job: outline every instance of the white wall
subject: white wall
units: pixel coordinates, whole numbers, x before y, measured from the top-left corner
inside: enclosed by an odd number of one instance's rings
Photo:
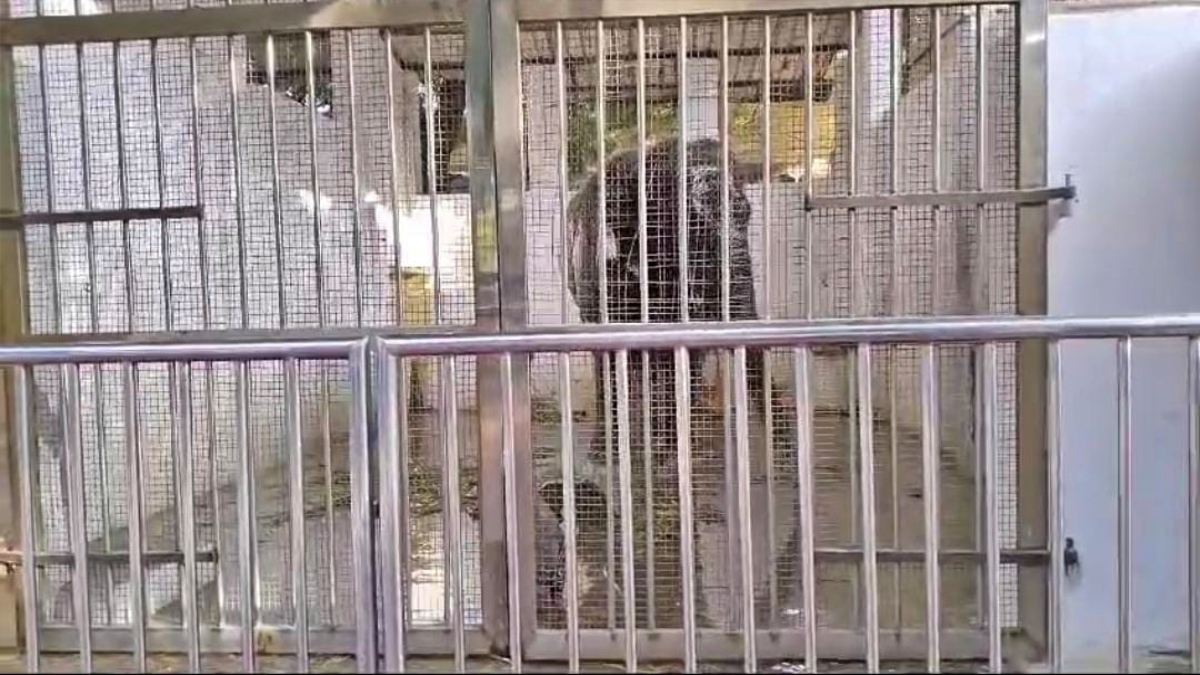
[[[1058,182],[1070,171],[1081,192],[1072,217],[1058,222],[1050,239],[1050,311],[1055,314],[1080,315],[1200,311],[1200,127],[1200,8],[1161,8],[1052,16],[1049,44],[1050,135],[1049,158],[1051,182]],[[1184,345],[1177,341],[1135,345],[1133,387],[1133,580],[1134,646],[1139,651],[1187,648],[1186,559],[1186,378]],[[1066,657],[1074,668],[1097,670],[1117,667],[1116,498],[1117,483],[1114,349],[1111,344],[1075,345],[1064,349],[1063,370],[1066,534],[1075,537],[1082,561],[1080,575],[1068,584],[1065,608]]]

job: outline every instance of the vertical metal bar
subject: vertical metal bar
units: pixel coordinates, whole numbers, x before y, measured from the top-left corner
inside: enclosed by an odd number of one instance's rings
[[[501,364],[501,380],[503,395],[503,441],[506,532],[515,533],[519,527],[516,489],[516,475],[517,467],[515,429],[515,412],[512,356],[508,353],[504,353]],[[520,596],[521,576],[519,566],[519,551],[514,541],[507,545],[509,597],[509,654],[512,672],[522,672],[523,645],[521,637],[522,615],[519,600]]]
[[[688,107],[690,102],[689,95],[687,62],[688,58],[688,25],[686,16],[680,16],[679,21],[679,42],[677,62],[678,99],[677,104],[678,138],[678,183],[677,187],[678,207],[678,219],[683,236],[678,236],[679,268],[679,283],[680,321],[685,323],[690,321],[690,289],[689,285],[690,265],[689,240],[690,232],[690,213],[688,205],[689,178],[688,141]],[[690,369],[677,376],[690,378]],[[690,393],[690,380],[687,388]],[[690,424],[687,428],[690,435]],[[685,349],[685,357],[689,356]]]
[[[466,16],[465,69],[467,104],[468,147],[471,160],[470,200],[471,204],[472,256],[476,326],[483,330],[501,331],[503,320],[501,298],[499,197],[500,193],[496,144],[494,49],[492,37],[492,0],[467,0],[461,4]],[[481,565],[480,574],[483,626],[491,651],[507,653],[510,633],[507,616],[520,599],[512,595],[508,583],[508,547],[512,539],[506,529],[505,483],[504,478],[502,357],[490,356],[476,359],[477,387],[476,402],[479,412],[480,464],[479,498],[480,507]]]
[[[354,30],[346,32],[346,66],[347,88],[350,124],[350,177],[354,199],[354,318],[359,327],[365,323],[364,311],[365,264],[362,254],[362,206],[359,201],[362,189],[360,173],[358,110],[358,89],[355,84],[354,61]],[[332,440],[330,432],[329,393],[329,363],[324,363],[320,372],[322,379],[322,409],[323,441],[325,453],[325,526],[329,542],[334,542],[334,465],[332,461]],[[337,576],[335,570],[336,556],[333,545],[329,545],[328,550],[330,590],[335,589]],[[388,62],[388,88],[391,92],[391,49],[387,49],[384,57]],[[317,107],[316,90],[309,86],[310,106],[314,111]],[[332,612],[336,606],[336,599],[330,596],[330,620],[334,619]],[[313,149],[313,164],[316,169],[317,145],[314,138]],[[396,280],[401,281],[401,270],[397,260]],[[395,209],[392,213],[392,221],[398,221],[398,215]],[[396,121],[389,116],[389,130]],[[389,95],[388,108],[391,113],[392,101]],[[319,208],[319,198],[313,203]],[[391,31],[387,36],[390,44]],[[395,173],[395,165],[390,170]],[[396,293],[398,298],[404,293]],[[311,63],[308,72],[312,73]]]
[[[1189,341],[1189,490],[1188,494],[1189,508],[1189,558],[1188,562],[1189,576],[1189,633],[1191,672],[1200,672],[1200,338],[1192,337]],[[1056,366],[1061,369],[1061,361]],[[1061,644],[1059,653],[1061,657]]]
[[[721,322],[731,322],[731,308],[730,218],[731,200],[730,122],[731,118],[729,82],[731,75],[729,50],[730,36],[730,16],[722,14],[720,25],[718,95],[718,133],[720,145],[720,158],[719,163],[721,176],[719,249]],[[722,423],[724,434],[725,497],[727,513],[727,569],[734,587],[730,589],[736,595],[739,591],[736,586],[740,581],[739,569],[743,563],[738,556],[740,537],[750,537],[750,532],[741,532],[739,525],[741,519],[736,498],[738,482],[735,440],[735,412],[731,407],[733,396],[733,368],[728,350],[720,350],[719,371],[721,375]]]
[[[894,549],[902,548],[902,526],[900,493],[900,477],[897,396],[898,360],[901,349],[896,345],[886,345],[889,459],[891,514],[891,544]],[[900,193],[903,181],[899,154],[903,146],[901,138],[903,131],[900,119],[902,114],[901,83],[902,64],[901,59],[901,10],[892,9],[891,52],[891,100],[892,104],[890,150],[891,186],[893,193]],[[898,316],[902,311],[900,296],[900,268],[899,241],[900,217],[899,208],[891,208],[889,215],[889,247],[891,251],[889,275],[889,315]],[[899,564],[891,564],[894,599],[893,624],[897,633],[903,624],[903,595],[901,591],[901,570]],[[864,464],[863,471],[872,470],[870,466]]]
[[[275,241],[275,261],[277,270],[276,289],[279,312],[278,324],[281,329],[287,326],[287,310],[284,280],[285,261],[281,171],[279,155],[276,102],[276,58],[274,36],[267,33],[265,45],[268,74],[268,113],[271,175],[272,179],[273,218]],[[320,194],[314,181],[313,199],[315,218],[320,220]],[[310,121],[310,135],[313,139],[314,156],[313,161],[313,174],[317,174],[317,160],[315,154],[315,128]],[[305,33],[306,58],[311,62],[311,34]],[[317,280],[318,290],[318,312],[323,303],[320,291],[320,268],[318,268]],[[320,248],[318,238],[317,252],[318,260]]]
[[[626,670],[631,673],[638,671],[636,609],[634,562],[632,472],[629,406],[629,355],[627,350],[622,350],[617,353],[616,361],[619,486],[621,505],[620,519],[621,539],[621,559],[624,620],[623,624]]]
[[[248,672],[256,672],[256,636],[258,616],[256,511],[254,503],[254,464],[253,451],[250,440],[250,381],[249,364],[240,361],[236,366],[236,406],[238,418],[237,438],[238,444],[237,458],[238,462],[237,480],[238,500],[238,549],[239,601],[242,635],[242,667]]]
[[[731,321],[730,221],[730,133],[729,128],[730,114],[729,80],[730,76],[729,51],[729,16],[722,14],[721,21],[719,60],[719,87],[718,118],[720,146],[721,196],[720,216],[721,316],[723,322]]]
[[[494,114],[489,118],[494,126],[494,156],[497,162],[495,177],[498,194],[496,220],[498,231],[501,304],[500,304],[501,330],[517,330],[528,323],[526,227],[523,200],[511,196],[524,194],[525,182],[523,143],[520,33],[515,0],[489,0],[492,44],[490,62],[492,70]],[[510,355],[513,412],[513,431],[516,447],[528,448],[532,442],[531,420],[530,356],[518,353]],[[512,494],[522,520],[534,519],[533,461],[527,453],[521,453],[519,466],[520,472],[512,476],[516,490]],[[515,600],[530,629],[535,626],[536,600],[535,565],[526,563],[518,571],[522,576],[521,593]],[[522,561],[535,561],[537,553],[534,528],[522,527],[508,532],[508,537]],[[532,630],[520,634],[524,640],[532,637]]]
[[[192,155],[196,204],[202,209],[204,204],[204,180],[203,163],[200,151],[201,138],[200,109],[200,88],[195,39],[188,37],[190,88],[189,98],[192,132]],[[204,365],[205,401],[205,412],[209,442],[207,469],[211,480],[210,498],[213,513],[222,513],[221,487],[217,479],[218,473],[216,442],[217,430],[214,384],[214,365],[210,362]],[[202,321],[204,329],[213,330],[209,276],[208,271],[210,260],[204,218],[196,218],[196,226],[200,265],[199,273]],[[217,624],[224,624],[225,592],[222,564],[213,565],[217,598]],[[223,550],[224,528],[215,528],[213,535],[214,546],[218,554]],[[189,7],[194,4],[194,0],[188,0]]]
[[[976,174],[977,188],[982,191],[987,188],[988,139],[987,132],[988,118],[986,108],[987,94],[987,14],[982,4],[975,7],[976,25],[975,65],[976,97]],[[975,479],[975,528],[977,549],[983,553],[986,523],[985,484],[986,469],[978,465],[984,459],[980,450],[985,444],[986,424],[983,418],[984,392],[984,347],[975,345],[973,355],[976,464]],[[975,282],[975,314],[990,314],[990,291],[991,258],[988,246],[984,204],[976,208],[976,235],[978,239]],[[984,583],[985,570],[977,570],[976,579],[980,611],[986,606],[991,589]]]
[[[432,242],[434,319],[435,324],[441,324],[441,303],[440,236],[438,217],[438,194],[436,160],[436,133],[434,109],[436,93],[434,89],[432,40],[430,28],[426,27],[424,31],[424,72],[427,91],[426,93],[425,120],[427,158],[426,162],[429,200],[430,204],[430,233]]]
[[[815,506],[814,453],[814,428],[812,414],[810,371],[811,356],[808,347],[797,347],[793,353],[797,441],[797,470],[799,494],[800,546],[805,658],[806,672],[815,674],[818,668],[817,635],[816,571],[814,549]]]
[[[940,672],[941,648],[940,561],[939,557],[940,537],[940,449],[941,445],[940,392],[941,360],[936,346],[930,345],[926,349],[922,385],[926,464],[924,472],[925,484],[923,490],[925,513],[926,573],[927,667],[930,673]],[[940,192],[942,184],[942,47],[941,8],[933,7],[931,11],[932,93],[931,147],[932,157],[932,191]],[[936,205],[932,209],[933,239],[932,262],[933,260],[931,315],[940,315],[943,295],[942,284],[942,248],[941,207]],[[930,390],[926,397],[926,387]]]
[[[450,592],[449,619],[452,631],[455,666],[457,672],[466,672],[466,649],[464,615],[464,579],[463,550],[461,529],[462,517],[459,455],[457,383],[455,356],[447,356],[442,358],[442,390],[444,398],[444,470],[446,502],[447,562],[450,577],[448,585]]]
[[[387,82],[387,130],[390,153],[389,182],[391,189],[391,203],[393,251],[397,284],[401,283],[403,266],[401,234],[399,225],[400,203],[400,190],[398,170],[401,159],[396,127],[395,80],[395,58],[393,50],[393,32],[386,29],[384,57]],[[396,323],[401,324],[404,319],[404,294],[397,289],[397,310]]]
[[[175,473],[174,489],[180,529],[177,535],[185,559],[179,570],[181,581],[181,604],[190,669],[199,670],[200,664],[198,597],[196,591],[194,488],[190,438],[192,432],[191,425],[190,389],[185,389],[180,385],[188,383],[187,374],[171,363],[167,371],[168,386],[173,410],[178,411],[173,422],[174,434],[171,440],[172,460]],[[166,159],[163,146],[162,122],[158,64],[158,40],[152,39],[149,43],[149,76],[151,83],[151,110],[156,167],[155,190],[159,207],[165,207],[167,203]],[[169,332],[174,330],[173,299],[171,224],[168,219],[158,218],[160,242],[160,273],[162,288],[163,327]],[[190,548],[191,554],[190,562],[187,553]]]
[[[183,564],[181,572],[181,602],[184,628],[187,645],[189,668],[194,672],[200,672],[200,634],[197,584],[194,481],[194,457],[192,441],[192,417],[190,377],[186,364],[172,363],[174,391],[173,424],[175,431],[176,463],[180,536],[183,555]]]
[[[863,504],[862,509],[863,570],[865,592],[866,667],[870,673],[879,672],[879,628],[875,496],[873,434],[871,345],[863,342],[857,346],[857,387],[859,415],[859,441],[861,462],[860,483]]]
[[[763,156],[762,160],[763,284],[764,303],[761,314],[763,320],[770,321],[773,317],[773,288],[774,252],[772,232],[772,162],[771,149],[772,120],[771,116],[772,98],[772,15],[765,15],[763,19],[762,126]],[[776,469],[772,364],[771,352],[764,349],[763,360],[764,440],[766,459],[767,506],[766,510],[767,530],[768,615],[771,627],[775,626],[779,615],[777,549]]]
[[[232,185],[235,192],[236,204],[236,224],[238,258],[239,301],[241,320],[241,326],[243,330],[250,328],[249,309],[249,279],[247,271],[246,230],[245,223],[246,217],[245,190],[241,188],[243,175],[241,154],[242,144],[239,114],[240,105],[239,84],[240,71],[235,56],[234,38],[227,38],[229,74],[231,149],[233,160]]]
[[[998,473],[997,422],[996,418],[997,400],[997,346],[993,341],[983,345],[983,406],[982,411],[984,442],[984,487],[986,546],[985,557],[986,561],[985,584],[987,591],[987,620],[990,672],[1000,672],[1003,664],[1002,645],[1002,630],[999,599],[1000,553],[997,483]]]
[[[937,345],[929,344],[923,348],[921,367],[921,387],[923,482],[922,492],[924,511],[926,608],[927,654],[927,670],[931,673],[940,672],[941,651],[940,646],[940,562],[939,557],[940,535],[939,461],[940,443],[940,427],[939,404],[940,400]]]
[[[40,646],[39,603],[37,591],[37,553],[39,549],[35,512],[37,506],[34,488],[36,465],[35,459],[36,443],[31,422],[34,414],[33,371],[30,366],[17,366],[12,368],[15,378],[15,423],[19,479],[22,559],[23,613],[25,635],[26,669],[30,674],[40,672]],[[138,636],[135,630],[135,645]]]
[[[109,498],[110,494],[108,470],[104,396],[104,365],[98,364],[94,367],[93,396],[97,453],[102,469],[99,476],[100,488],[100,518],[105,552],[112,552]],[[80,157],[83,209],[92,210],[90,162],[90,137],[87,120],[88,84],[85,74],[83,43],[76,43],[77,86],[79,91]],[[90,329],[95,333],[100,333],[96,253],[95,248],[95,222],[87,222],[85,226],[85,245],[87,260],[89,320]],[[108,623],[112,624],[115,593],[113,566],[105,566],[105,591],[103,605]],[[76,14],[81,14],[79,6],[81,0],[76,0]]]
[[[113,95],[117,116],[115,131],[117,150],[117,176],[119,192],[119,204],[121,208],[127,207],[130,202],[128,185],[125,173],[124,110],[121,92],[121,76],[122,70],[120,60],[119,43],[112,42],[112,56],[114,64]],[[133,248],[132,235],[129,220],[121,222],[125,270],[126,328],[131,332],[135,330],[134,313],[134,296],[135,282],[132,255]]]
[[[143,530],[143,507],[141,499],[141,471],[140,424],[138,416],[137,367],[131,365],[125,379],[127,425],[132,424],[135,428],[126,430],[127,452],[133,452],[138,456],[129,458],[131,467],[129,495],[130,505],[129,517],[130,583],[131,622],[133,633],[135,659],[144,672],[146,660],[146,594],[144,582],[144,568],[140,562]],[[116,114],[115,132],[117,151],[117,177],[120,207],[125,208],[130,202],[129,190],[125,170],[124,114],[121,83],[122,76],[119,43],[112,42],[112,55],[114,71],[112,92]],[[135,278],[132,254],[134,250],[130,222],[124,219],[121,224],[124,259],[126,329],[132,333],[135,328]],[[137,560],[133,559],[135,546],[137,550]]]
[[[57,208],[57,192],[55,188],[55,165],[52,138],[53,134],[50,117],[49,92],[49,78],[44,45],[38,45],[40,99],[42,103],[42,120],[44,139],[45,162],[47,171],[46,185],[48,210],[53,213]],[[53,325],[55,334],[62,332],[61,301],[58,256],[58,227],[49,227],[50,240],[49,261],[51,269],[50,277]],[[118,75],[116,87],[119,91],[119,62],[114,66]],[[42,2],[37,2],[39,16],[42,10]],[[116,56],[116,43],[114,43],[114,56]],[[118,135],[121,126],[118,119]]]
[[[1122,672],[1133,672],[1132,625],[1132,557],[1131,534],[1132,510],[1132,409],[1131,374],[1132,342],[1130,338],[1124,337],[1118,340],[1117,359],[1118,454],[1118,645],[1119,666]]]
[[[403,326],[406,318],[406,300],[403,286],[404,282],[403,246],[400,225],[400,187],[398,177],[398,168],[400,164],[400,151],[396,130],[395,83],[395,57],[393,51],[393,33],[388,29],[385,39],[385,55],[387,79],[388,134],[391,157],[389,173],[392,192],[391,199],[392,229],[396,293],[396,325]],[[398,428],[401,461],[407,467],[408,447],[408,405],[409,399],[408,360],[403,358],[398,365],[399,372],[398,376],[393,372],[392,377],[399,377],[397,412],[399,417]],[[407,579],[408,551],[407,537],[400,544],[400,579]],[[407,500],[399,505],[402,510],[399,523],[407,523]],[[401,597],[401,607],[409,589],[406,581]],[[327,508],[331,514],[333,505],[331,489]],[[402,481],[403,494],[408,495],[408,482]],[[330,563],[334,563],[332,550],[330,550]],[[335,577],[331,575],[330,586],[334,585]],[[332,529],[332,517],[329,522]]]
[[[127,362],[123,367],[123,387],[127,468],[128,529],[129,565],[129,608],[135,665],[139,672],[146,672],[146,599],[143,561],[143,511],[142,498],[143,458],[141,444],[141,427],[137,394],[137,366]]]
[[[289,358],[284,361],[285,419],[289,458],[290,479],[289,492],[290,501],[291,569],[295,628],[296,634],[296,667],[299,672],[309,672],[309,644],[308,595],[306,565],[307,557],[304,486],[305,482],[304,452],[301,435],[301,413],[299,379],[299,365],[296,358]]]
[[[941,38],[942,32],[942,10],[938,7],[933,7],[931,21],[931,40],[932,66],[931,87],[932,109],[931,114],[931,157],[932,191],[939,192],[942,188],[942,79],[943,75]],[[935,315],[940,314],[943,295],[942,272],[942,241],[941,222],[942,210],[940,205],[934,205],[932,209],[933,221],[933,249],[932,253],[933,271],[931,282],[932,295],[931,314]]]
[[[597,247],[598,290],[600,302],[600,324],[609,323],[608,285],[607,281],[609,228],[607,222],[606,90],[607,86],[605,26],[603,20],[597,20],[597,99],[596,104],[597,184]],[[611,353],[606,352],[601,355],[603,377],[602,396],[604,408],[606,537],[607,626],[611,629],[616,629],[616,518],[612,497],[614,490],[614,458],[612,432],[613,425],[612,396],[613,370]]]
[[[847,56],[847,103],[849,122],[847,126],[847,192],[852,196],[857,193],[858,105],[857,30],[854,13],[851,12]],[[856,379],[854,362],[847,353],[846,407],[850,412],[849,417],[847,445],[849,453],[850,488],[848,492],[849,504],[850,537],[852,542],[856,539],[859,522],[858,485],[861,468],[859,464],[857,430],[860,414],[856,401]],[[863,249],[867,240],[862,235],[856,208],[847,211],[849,236],[850,272],[850,314],[858,317],[866,312],[867,284],[865,278]],[[862,581],[862,569],[854,567],[850,581],[851,593],[854,600],[851,610],[853,624],[857,626],[861,616],[860,589]],[[815,80],[815,70],[808,70],[812,75],[806,79]],[[809,96],[815,95],[815,90],[809,89]],[[814,147],[818,139],[814,137],[812,143]]]
[[[559,353],[561,454],[563,480],[562,487],[563,509],[562,513],[565,535],[565,586],[564,591],[567,614],[568,665],[570,672],[580,672],[579,634],[580,626],[579,605],[576,506],[572,386],[570,353]],[[569,323],[571,295],[568,281],[571,257],[567,234],[568,229],[570,193],[569,170],[569,124],[564,25],[557,21],[555,28],[557,75],[558,127],[559,218],[560,320],[563,324]]]
[[[681,539],[680,551],[681,559],[681,578],[683,590],[684,667],[686,672],[698,673],[695,561],[694,538],[694,513],[692,489],[691,409],[691,393],[688,379],[690,371],[689,354],[687,347],[676,347],[675,352],[675,411],[676,417]]]
[[[49,78],[44,45],[38,45],[40,99],[43,103],[42,116],[46,170],[46,187],[48,211],[55,212],[58,206],[55,182],[56,173],[55,168],[49,100]],[[49,254],[52,324],[54,334],[62,334],[62,296],[60,290],[60,271],[58,245],[59,237],[57,227],[51,226],[49,230],[50,246]],[[64,452],[59,461],[59,472],[60,488],[70,501],[70,484],[69,465],[73,460],[69,452]],[[65,403],[67,396],[61,385],[64,378],[60,370],[60,394],[58,408],[64,426],[69,414]],[[82,671],[90,671],[90,630],[87,637],[88,655],[86,663],[80,662]],[[69,534],[74,548],[75,527],[73,523],[69,526]],[[38,16],[42,15],[45,0],[36,3]],[[80,574],[78,568],[74,572],[76,591],[78,592]],[[87,571],[84,567],[82,575],[86,586]],[[67,505],[68,511],[75,505],[69,501]],[[118,122],[118,139],[120,139],[120,126]],[[80,643],[81,652],[86,642]],[[116,67],[119,77],[119,63]]]
[[[648,189],[646,101],[646,40],[644,19],[638,19],[636,26],[636,125],[638,166],[637,179],[638,248],[640,319],[642,323],[650,323],[649,274]],[[654,629],[656,624],[655,580],[656,576],[654,510],[654,439],[651,426],[653,398],[650,354],[647,349],[640,352],[642,366],[641,381],[641,419],[644,499],[645,503],[644,531],[646,554],[644,561],[646,580],[647,628]]]
[[[1049,576],[1049,655],[1052,672],[1063,672],[1063,647],[1062,643],[1064,560],[1063,486],[1061,432],[1061,343],[1056,340],[1049,344],[1048,365],[1047,448],[1050,563]],[[1197,343],[1194,339],[1189,342],[1189,353],[1192,359],[1189,375],[1191,379],[1189,391],[1193,414],[1197,409],[1194,405],[1200,401],[1196,397],[1196,367],[1200,365],[1200,352],[1197,348]],[[1192,449],[1197,448],[1196,416],[1190,416]],[[1190,597],[1194,597],[1194,587],[1190,586]],[[1193,651],[1193,662],[1200,656]],[[1189,538],[1190,546],[1194,546],[1193,539]],[[1189,605],[1194,609],[1195,602]]]
[[[354,201],[353,222],[353,232],[355,313],[357,326],[362,326],[364,322],[364,303],[363,290],[366,285],[364,280],[363,239],[360,198],[361,191],[359,145],[356,108],[357,93],[355,83],[355,70],[353,32],[348,29],[345,33],[348,106],[350,155],[352,186],[352,192]],[[315,88],[310,88],[310,115],[316,114]],[[316,78],[309,67],[309,78]]]
[[[396,358],[383,349],[376,349],[376,365],[377,369],[375,399],[377,419],[380,516],[380,550],[385,553],[381,556],[382,632],[383,670],[401,672],[405,667],[405,633],[404,618],[406,577],[400,575],[406,567],[395,554],[403,550],[402,540],[406,538],[407,530],[402,529],[402,519],[399,513],[407,499],[407,492],[399,488],[398,443],[395,415],[398,404],[396,400]]]
[[[320,148],[316,94],[316,76],[313,32],[305,31],[305,74],[309,103],[307,107],[309,139],[311,154],[311,177],[313,201],[314,277],[318,325],[323,328],[327,323],[324,287],[325,269],[321,234],[323,227],[320,185]],[[361,226],[358,201],[359,196],[357,138],[352,44],[349,30],[346,35],[349,100],[354,216],[355,278],[355,317],[358,325],[362,325],[361,264]],[[333,541],[334,500],[333,493],[333,463],[329,405],[329,363],[321,363],[320,419],[324,462],[325,509],[329,540]],[[330,589],[336,588],[334,565],[336,556],[331,545],[328,555],[330,566]],[[282,239],[277,241],[279,259],[281,301],[283,296],[283,262]],[[330,607],[331,613],[336,606],[336,600],[331,596]]]
[[[151,113],[153,120],[153,132],[156,162],[156,172],[155,187],[159,208],[166,206],[166,166],[162,140],[162,126],[157,54],[158,40],[152,39],[149,44],[149,75],[151,82]],[[170,224],[167,219],[159,219],[160,231],[160,271],[162,282],[163,294],[164,328],[171,332],[174,328],[172,301],[174,296],[171,274],[171,251]],[[174,387],[175,368],[168,371],[171,386]]]
[[[67,486],[69,497],[67,502],[70,542],[73,559],[73,574],[72,581],[74,618],[79,632],[79,647],[80,667],[83,672],[92,671],[91,607],[89,585],[89,566],[87,544],[84,466],[83,462],[79,380],[79,366],[75,364],[60,365],[63,408],[63,438],[66,461]]]
[[[373,673],[377,668],[376,634],[378,629],[375,616],[376,604],[374,581],[374,562],[373,521],[371,513],[371,492],[372,478],[367,417],[368,356],[365,342],[360,342],[351,349],[348,368],[351,412],[350,430],[351,510],[354,588],[355,594],[356,634],[356,659],[358,672]]]
[[[852,10],[849,14],[849,30],[847,36],[847,103],[848,113],[846,158],[847,164],[847,193],[851,196],[857,195],[858,185],[857,175],[858,125],[858,77],[857,12]],[[866,284],[863,278],[863,262],[864,258],[862,250],[865,240],[859,231],[859,223],[857,209],[850,208],[847,213],[849,234],[850,272],[849,278],[851,309],[851,316],[857,316],[865,313]],[[851,375],[851,387],[853,387],[853,375]]]
[[[751,463],[750,456],[748,387],[747,378],[746,347],[738,347],[734,355],[734,403],[737,419],[736,423],[738,480],[737,498],[738,502],[739,526],[741,531],[740,546],[742,581],[741,596],[742,606],[744,662],[745,672],[757,672],[757,647],[756,634],[754,561],[753,540],[751,534]]]
[[[685,347],[677,347],[675,351],[675,401],[678,483],[680,514],[680,543],[684,644],[684,667],[687,672],[698,672],[695,560],[694,506],[693,501],[693,469],[691,439],[691,371],[689,350]],[[688,117],[689,95],[687,62],[689,29],[686,16],[679,17],[678,79],[678,188],[678,217],[682,233],[678,238],[680,306],[680,320],[685,323],[690,321],[690,298],[689,277],[690,271],[688,190],[689,186],[688,141]]]
[[[436,87],[434,81],[432,37],[430,27],[425,27],[423,35],[425,102],[424,108],[427,192],[429,197],[431,251],[433,266],[433,320],[435,325],[441,325],[441,296],[440,235],[438,206],[439,202],[438,179],[440,174],[437,168],[437,134],[435,110],[438,104]],[[400,459],[403,491],[408,495],[410,459],[405,453]],[[411,563],[411,548],[408,543],[408,537],[404,537],[403,547],[406,567]],[[409,531],[410,515],[406,506],[402,519],[404,533]],[[444,596],[444,606],[449,606],[449,586],[443,588]],[[405,616],[405,621],[412,622],[410,606]],[[443,533],[448,539],[448,532]],[[448,540],[443,544],[448,546]]]
[[[645,76],[646,59],[645,48],[645,21],[639,18],[636,25],[636,145],[638,166],[637,175],[638,276],[639,282],[640,322],[649,323],[649,303],[648,252],[649,236],[648,232],[647,173],[646,87]]]
[[[1026,340],[1018,343],[1016,351],[1016,499],[1017,546],[1044,549],[1047,545],[1047,472],[1043,446],[1045,437],[1047,354],[1044,340]],[[1005,38],[1016,43],[1019,51],[1011,57],[1018,64],[1017,101],[1018,158],[1016,162],[1018,187],[1045,186],[1047,181],[1048,100],[1047,63],[1048,1],[1044,0],[1025,0],[1015,9],[1019,14],[1019,33]],[[1048,204],[1017,206],[1016,243],[1016,312],[1023,315],[1045,315],[1048,311],[1047,249],[1049,226]],[[1047,635],[1046,570],[1039,566],[1017,566],[1018,623],[1035,642],[1043,642]]]

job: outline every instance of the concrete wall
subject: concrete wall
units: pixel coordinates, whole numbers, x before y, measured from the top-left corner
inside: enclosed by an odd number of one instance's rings
[[[1200,226],[1200,127],[1200,8],[1162,8],[1054,15],[1050,27],[1050,174],[1054,182],[1070,171],[1081,192],[1072,217],[1057,224],[1050,241],[1050,311],[1055,314],[1117,315],[1200,311]],[[1185,349],[1180,340],[1135,344],[1133,384],[1133,580],[1134,644],[1139,652],[1187,648],[1186,487],[1187,423]],[[1112,671],[1117,664],[1116,500],[1117,481],[1114,347],[1108,344],[1071,344],[1063,350],[1063,425],[1066,533],[1076,539],[1082,560],[1080,574],[1068,583],[1065,608],[1066,655],[1071,668]]]

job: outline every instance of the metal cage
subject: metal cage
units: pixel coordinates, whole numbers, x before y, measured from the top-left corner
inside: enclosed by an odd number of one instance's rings
[[[374,652],[363,614],[379,615],[385,668],[408,654],[504,653],[537,660],[647,658],[688,653],[735,660],[758,633],[776,657],[922,658],[926,651],[925,492],[941,494],[941,647],[948,656],[983,659],[1000,628],[1042,650],[1048,645],[1046,348],[1033,338],[940,347],[822,340],[799,371],[788,340],[750,349],[673,343],[626,353],[580,341],[567,350],[405,352],[396,330],[520,335],[526,328],[584,331],[580,324],[704,323],[850,322],[860,318],[1045,314],[1047,203],[1072,193],[1046,184],[1045,3],[656,0],[315,1],[259,4],[188,0],[0,0],[0,197],[3,336],[68,345],[114,337],[131,344],[200,332],[238,347],[293,335],[383,336],[368,365],[320,348],[223,361],[217,352],[142,360],[133,379],[119,352],[73,368],[35,359],[4,395],[33,409],[31,551],[36,558],[37,644],[44,650],[143,649],[328,653]],[[358,408],[370,417],[371,467],[353,465]],[[940,480],[925,481],[931,451]],[[21,539],[15,514],[5,539]],[[675,426],[688,399],[686,431]]]

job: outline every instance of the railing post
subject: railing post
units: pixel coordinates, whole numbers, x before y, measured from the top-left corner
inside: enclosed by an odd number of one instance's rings
[[[465,0],[467,108],[470,160],[470,182],[475,279],[476,324],[481,330],[511,330],[526,324],[525,241],[522,198],[524,193],[521,145],[520,54],[514,0]],[[480,443],[480,510],[482,549],[481,587],[485,630],[497,652],[509,652],[509,602],[507,580],[506,546],[518,545],[519,560],[534,560],[534,528],[524,528],[512,538],[505,532],[502,385],[501,358],[483,355],[476,361]],[[525,355],[512,356],[513,411],[515,447],[521,450],[515,478],[519,513],[532,516],[532,459],[528,452],[530,445],[529,357]],[[533,618],[534,607],[533,565],[521,565],[520,616]],[[533,621],[525,621],[527,630]]]
[[[1040,340],[1019,341],[1017,351],[1017,545],[1022,548],[1044,548],[1048,545],[1046,415],[1048,372],[1047,342]],[[1047,47],[1048,14],[1047,0],[1021,0],[1018,21],[1019,76],[1018,143],[1018,188],[1045,188],[1047,183]],[[1017,240],[1017,313],[1024,315],[1045,315],[1048,311],[1047,268],[1048,204],[1018,206]],[[1041,650],[1047,646],[1048,568],[1043,566],[1021,566],[1018,573],[1018,620],[1024,634]]]
[[[21,202],[17,132],[15,69],[11,47],[1,46],[0,51],[0,216],[19,215],[22,209]],[[0,549],[19,548],[18,475],[15,454],[13,388],[15,384],[13,373],[8,369],[0,369],[0,483],[7,491],[7,496],[0,499]],[[24,332],[24,277],[22,233],[20,229],[0,228],[0,341],[10,341]],[[20,606],[17,600],[20,596],[20,574],[0,567],[0,649],[17,647],[21,642]],[[9,17],[10,7],[8,0],[0,0],[0,22]]]

